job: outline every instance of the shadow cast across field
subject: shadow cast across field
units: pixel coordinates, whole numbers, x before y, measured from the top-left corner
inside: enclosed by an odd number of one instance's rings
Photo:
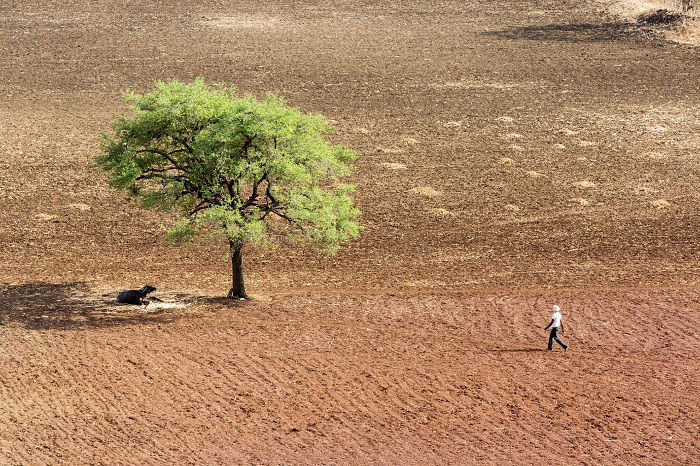
[[[619,41],[637,37],[641,37],[653,35],[649,30],[635,23],[621,22],[598,23],[557,24],[516,27],[501,30],[480,32],[481,35],[513,40],[563,41],[577,43],[615,41]]]
[[[140,306],[119,304],[115,302],[116,292],[103,295],[93,290],[84,281],[60,284],[42,283],[0,284],[0,324],[11,324],[16,323],[33,330],[94,328],[146,324],[156,324],[170,322],[183,315],[181,311],[190,302],[224,305],[219,299],[181,294],[170,295],[167,303],[156,305],[151,309]]]

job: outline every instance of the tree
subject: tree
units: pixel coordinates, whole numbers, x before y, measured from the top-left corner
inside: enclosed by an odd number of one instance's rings
[[[191,240],[202,232],[225,239],[230,249],[232,284],[228,298],[246,298],[242,259],[243,246],[250,242],[270,244],[281,238],[311,242],[333,254],[349,239],[357,236],[361,228],[356,221],[360,211],[353,206],[353,186],[342,182],[350,173],[355,153],[346,147],[329,143],[325,138],[333,130],[320,114],[302,114],[298,109],[287,106],[282,98],[270,93],[260,101],[250,94],[237,99],[234,89],[219,85],[209,86],[199,79],[188,84],[177,81],[157,82],[153,91],[142,95],[129,92],[124,99],[132,104],[130,116],[121,115],[113,125],[114,134],[104,134],[100,154],[94,157],[97,166],[109,173],[110,184],[141,200],[144,206],[177,212],[177,220],[167,232],[166,237],[175,241]]]

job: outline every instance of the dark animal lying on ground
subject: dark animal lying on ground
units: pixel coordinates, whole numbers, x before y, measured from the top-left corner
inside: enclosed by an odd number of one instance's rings
[[[139,305],[144,304],[148,304],[146,297],[148,294],[154,292],[157,288],[150,286],[145,286],[139,290],[128,290],[119,292],[117,298],[117,302],[120,303],[134,304]],[[153,298],[151,299],[158,300],[157,298]]]

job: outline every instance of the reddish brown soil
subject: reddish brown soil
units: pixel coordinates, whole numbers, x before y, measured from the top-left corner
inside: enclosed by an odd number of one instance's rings
[[[361,2],[231,2],[10,0],[0,4],[0,314],[0,464],[360,463],[697,464],[700,457],[700,364],[700,260],[699,255],[700,49],[659,40],[653,33],[605,16],[593,2]],[[223,245],[172,246],[164,242],[161,227],[169,218],[153,211],[138,214],[108,187],[84,155],[97,152],[100,132],[107,130],[125,89],[147,90],[155,79],[196,77],[236,84],[244,92],[276,91],[304,110],[322,112],[337,123],[335,139],[361,152],[354,177],[365,232],[333,259],[284,245],[273,251],[249,248],[245,259],[253,302],[231,303],[213,297],[225,294],[228,277]],[[148,283],[156,285],[166,305],[142,310],[112,305],[106,294]],[[572,351],[544,352],[549,304],[562,305]]]

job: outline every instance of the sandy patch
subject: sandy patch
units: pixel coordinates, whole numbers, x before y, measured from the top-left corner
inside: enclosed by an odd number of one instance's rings
[[[681,0],[598,0],[599,3],[610,13],[630,22],[636,22],[638,17],[644,13],[660,9],[666,9],[673,12],[678,12],[682,11],[682,4]],[[675,27],[669,28],[657,28],[656,30],[661,32],[665,38],[672,41],[689,45],[700,46],[700,19],[696,19],[700,14],[700,5],[697,0],[694,0],[695,6],[695,10],[689,13],[695,16],[696,20],[689,20]]]
[[[443,194],[439,191],[438,191],[431,187],[418,187],[411,189],[411,193],[431,198],[440,196]]]
[[[693,128],[700,124],[700,109],[697,105],[689,104],[682,106],[675,103],[668,104],[646,105],[632,104],[620,107],[617,111],[608,113],[600,112],[586,112],[588,118],[600,126],[605,127],[607,131],[629,131],[637,133],[643,133],[645,137],[661,145],[670,144],[673,137],[687,144],[697,144],[699,140],[696,132],[688,131],[688,128]],[[665,132],[659,128],[666,128]]]
[[[403,285],[409,287],[429,288],[438,287],[445,287],[447,282],[437,280],[433,281],[434,280],[416,280],[412,281],[404,282]]]
[[[454,215],[453,213],[446,209],[442,208],[434,208],[429,210],[430,213],[440,217],[449,217]]]
[[[203,24],[209,27],[221,29],[270,29],[279,27],[282,22],[280,18],[273,16],[261,14],[254,14],[240,13],[234,16],[222,16],[202,21]]]
[[[528,177],[537,178],[545,177],[546,175],[537,171],[531,170],[532,171],[527,171],[526,174]]]
[[[654,151],[645,154],[649,159],[658,160],[663,160],[668,158],[668,154],[664,152]]]
[[[658,193],[658,190],[647,186],[639,186],[635,188],[635,192],[638,194],[646,195],[647,194],[653,194]]]
[[[522,84],[514,83],[491,82],[469,81],[449,81],[451,82],[438,83],[428,86],[435,89],[447,89],[451,88],[462,89],[494,89],[508,91],[521,87],[523,87]]]
[[[377,152],[391,154],[395,154],[402,153],[403,149],[399,148],[395,148],[378,146],[376,149]]]
[[[666,32],[666,38],[672,41],[688,45],[700,46],[700,19],[696,19],[693,21],[689,21],[685,24]],[[700,15],[700,2],[696,7],[699,11],[695,13]]]
[[[515,140],[520,139],[524,136],[522,134],[511,132],[512,133],[508,133],[502,136],[503,139],[510,140]]]
[[[90,205],[82,203],[72,203],[68,205],[69,208],[78,210],[85,211],[91,210],[92,207]]]
[[[569,203],[576,204],[582,206],[588,206],[592,203],[588,200],[584,198],[578,197],[576,198],[569,199]]]
[[[188,306],[184,303],[162,302],[150,302],[148,305],[141,309],[142,312],[153,312],[161,310],[178,309],[182,309]]]
[[[588,189],[596,187],[598,185],[594,182],[589,180],[582,180],[580,181],[579,181],[574,184],[577,188]]]
[[[668,201],[663,199],[660,199],[653,201],[649,204],[653,207],[657,209],[662,209],[667,208],[671,206],[671,203]]]
[[[612,14],[620,17],[629,21],[636,21],[636,19],[641,13],[652,10],[664,8],[669,9],[669,8],[673,9],[674,5],[673,1],[655,0],[598,0],[599,4]]]
[[[381,165],[386,168],[393,170],[400,170],[408,168],[404,164],[395,162],[385,162],[381,164]]]

